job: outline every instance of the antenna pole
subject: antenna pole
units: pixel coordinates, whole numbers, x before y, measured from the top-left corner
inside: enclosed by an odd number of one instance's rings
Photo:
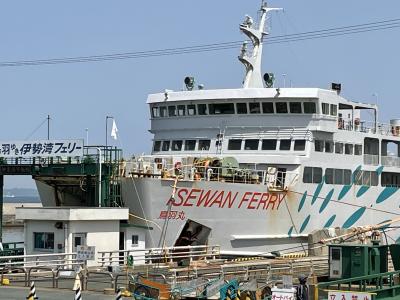
[[[243,43],[239,57],[240,62],[242,62],[246,70],[246,74],[243,83],[243,88],[263,88],[264,86],[261,71],[262,45],[263,37],[269,33],[264,31],[267,15],[270,11],[283,10],[280,8],[271,8],[267,7],[267,3],[264,1],[262,1],[261,10],[261,14],[258,27],[259,28],[253,27],[253,20],[250,16],[246,16],[244,22],[240,25],[240,29],[251,41],[253,45],[253,49],[252,53],[247,54],[247,43],[245,42]]]
[[[47,138],[49,141],[50,137],[50,115],[48,115],[47,118]]]

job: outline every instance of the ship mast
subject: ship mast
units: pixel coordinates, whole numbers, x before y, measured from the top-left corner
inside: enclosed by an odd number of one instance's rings
[[[258,28],[253,28],[253,20],[250,16],[246,15],[244,22],[240,25],[240,29],[251,41],[253,45],[253,51],[249,54],[247,50],[247,41],[243,42],[240,54],[238,58],[240,62],[244,64],[246,70],[246,74],[243,83],[243,88],[264,88],[261,72],[261,65],[263,41],[263,37],[269,34],[268,32],[264,31],[267,14],[271,11],[278,10],[282,10],[282,8],[269,8],[266,2],[263,2],[261,8],[261,14],[258,26]]]

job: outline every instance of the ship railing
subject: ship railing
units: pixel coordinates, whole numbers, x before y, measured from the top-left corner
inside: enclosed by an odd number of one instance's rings
[[[364,164],[369,165],[378,166],[379,164],[379,155],[365,154],[363,158]]]
[[[383,135],[390,136],[399,136],[399,132],[396,132],[395,128],[389,124],[385,123],[376,123],[377,126],[375,126],[375,122],[365,121],[356,120],[352,121],[343,120],[339,119],[338,122],[338,129],[343,130],[360,132],[365,133],[370,133]]]
[[[200,277],[211,280],[217,278],[222,278],[226,280],[235,279],[242,281],[249,281],[255,279],[266,282],[278,282],[282,280],[282,275],[288,275],[297,276],[303,274],[313,274],[317,276],[324,276],[328,271],[328,257],[311,257],[296,259],[282,259],[270,260],[256,257],[252,260],[237,262],[226,262],[222,264],[209,264],[205,267],[206,271],[199,266],[198,268],[178,268],[170,269],[171,277],[167,278],[168,282],[180,283]]]
[[[102,267],[123,264],[132,264],[137,265],[167,263],[186,260],[190,262],[196,260],[214,260],[218,258],[220,254],[220,246],[215,246],[202,245],[198,246],[183,246],[159,248],[140,249],[130,250],[98,251],[98,262]]]
[[[179,164],[178,168],[176,163],[174,164],[162,163],[162,168],[155,166],[154,161],[154,157],[149,157],[140,161],[136,161],[127,162],[127,169],[126,173],[134,177],[160,177],[164,179],[179,177],[180,179],[190,181],[210,181],[266,185],[272,189],[286,189],[296,184],[299,176],[298,172],[292,171],[279,171],[275,168],[261,169],[248,169],[229,167],[222,167],[206,166],[203,164],[191,164],[185,165]]]
[[[381,163],[383,166],[390,167],[400,167],[400,157],[394,156],[381,156]]]

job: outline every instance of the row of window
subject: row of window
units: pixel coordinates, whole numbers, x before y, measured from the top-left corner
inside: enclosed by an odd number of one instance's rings
[[[362,145],[360,144],[356,144],[339,142],[335,142],[331,140],[315,140],[314,143],[315,151],[318,152],[334,153],[339,154],[358,155],[362,155]]]
[[[278,145],[278,150],[289,151],[292,149],[292,145],[293,143],[293,151],[304,151],[306,144],[306,140],[295,140],[293,141],[289,139],[276,140],[278,139],[265,139],[261,140],[257,139],[248,139],[244,140],[240,139],[230,139],[228,142],[228,150],[276,150]],[[180,140],[176,140],[154,141],[153,150],[154,152],[165,151],[193,151],[197,150],[202,151],[206,151],[210,149],[211,140],[191,140],[193,139],[184,141]]]
[[[171,141],[167,140],[163,141],[154,141],[153,150],[154,152],[165,151],[193,151],[197,150],[202,151],[208,151],[210,148],[211,140],[206,139],[202,139],[198,140],[190,139],[192,140],[184,140],[186,141],[179,140],[175,140]]]
[[[383,172],[381,176],[381,185],[384,186],[396,187],[400,187],[400,173],[387,172]]]
[[[242,139],[230,139],[228,142],[228,150],[276,150],[279,141],[279,150],[288,151],[292,150],[292,139],[283,139],[279,140],[275,139],[261,139],[263,140],[255,139],[247,139],[243,141]],[[306,140],[294,140],[293,145],[293,151],[305,151]]]
[[[303,113],[308,114],[312,114],[316,113],[316,102],[256,102],[230,103],[226,103],[198,104],[159,106],[153,106],[151,112],[153,118],[183,116],[206,115],[233,114],[275,114],[273,113],[282,114],[290,113],[299,114]]]
[[[325,184],[346,185],[350,185],[352,181],[352,171],[349,169],[343,169],[325,168]],[[378,174],[374,171],[370,171],[356,170],[354,173],[354,185],[378,186]],[[318,167],[304,167],[303,178],[303,183],[321,183],[323,179],[323,169]],[[382,176],[382,186],[384,185]],[[400,175],[399,177],[399,184],[400,182]]]

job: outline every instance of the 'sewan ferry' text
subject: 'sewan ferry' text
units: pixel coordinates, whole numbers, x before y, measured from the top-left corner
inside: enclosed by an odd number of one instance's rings
[[[278,210],[286,195],[285,193],[273,193],[273,194],[265,192],[264,193],[258,192],[236,192],[220,190],[207,190],[192,188],[193,189],[179,188],[177,192],[172,204],[174,206],[188,207],[221,208],[234,208],[243,209],[266,210]],[[166,203],[169,204],[171,200]]]

